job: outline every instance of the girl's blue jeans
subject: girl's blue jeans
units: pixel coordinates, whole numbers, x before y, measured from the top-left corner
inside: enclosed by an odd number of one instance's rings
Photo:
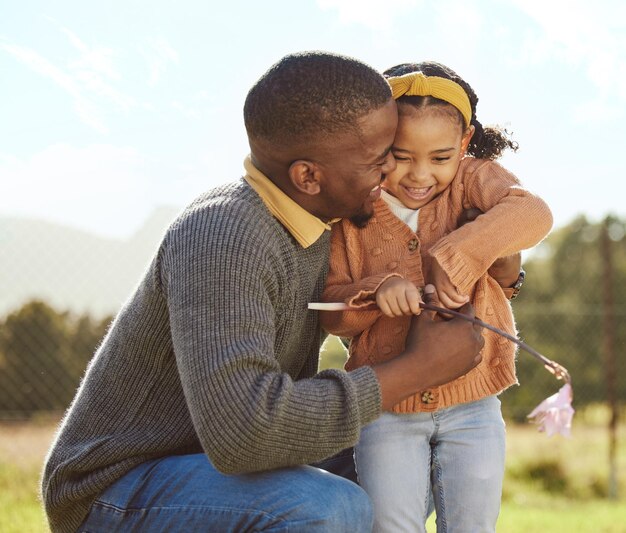
[[[500,508],[505,452],[505,428],[498,397],[492,396],[475,402],[457,405],[431,413],[397,414],[386,413],[364,428],[355,450],[356,466],[359,483],[370,496],[374,509],[374,532],[425,532],[425,522],[429,513],[429,496],[431,488],[437,517],[437,532],[494,532]]]
[[[144,463],[135,468],[107,489],[95,502],[79,531],[93,533],[129,532],[172,533],[273,531],[279,532],[371,532],[373,518],[371,505],[365,492],[356,484],[342,477],[309,465],[245,475],[224,475],[217,471],[204,454],[168,457]],[[351,450],[342,455],[317,465],[349,476],[352,459]]]

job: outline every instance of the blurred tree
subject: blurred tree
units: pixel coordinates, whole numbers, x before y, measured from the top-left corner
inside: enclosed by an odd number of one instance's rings
[[[68,394],[73,388],[73,384],[64,369],[64,363],[70,355],[65,315],[56,312],[44,302],[32,301],[7,317],[0,338],[0,344],[3,355],[3,362],[0,371],[0,409],[11,411],[33,411],[47,409],[61,409],[66,403]]]
[[[72,399],[86,365],[105,329],[107,321],[95,322],[86,315],[74,320],[67,312],[58,312],[43,301],[31,301],[7,317],[0,330],[0,413],[10,413],[14,416],[24,416],[39,411],[64,410]]]
[[[72,356],[71,360],[67,362],[66,367],[73,381],[79,382],[83,374],[97,347],[103,338],[112,319],[109,317],[99,321],[86,314],[81,316],[69,326],[69,339]]]

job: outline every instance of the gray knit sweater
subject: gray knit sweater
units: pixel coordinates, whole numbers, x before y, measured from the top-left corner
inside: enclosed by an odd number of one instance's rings
[[[42,495],[51,528],[55,532],[72,532],[80,525],[97,495],[139,463],[167,455],[204,452],[218,469],[226,473],[252,472],[318,461],[356,442],[361,428],[380,414],[380,391],[373,369],[365,367],[349,373],[333,369],[316,374],[321,334],[317,313],[307,310],[307,302],[319,300],[327,272],[329,232],[304,250],[266,208],[259,196],[243,179],[210,192],[195,200],[167,231],[156,254],[135,291],[116,318],[91,363],[46,460],[42,482]]]

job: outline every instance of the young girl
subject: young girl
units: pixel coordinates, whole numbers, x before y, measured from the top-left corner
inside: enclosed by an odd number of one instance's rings
[[[551,212],[543,200],[523,189],[516,177],[493,161],[507,148],[517,148],[499,128],[483,128],[476,118],[477,97],[471,87],[450,69],[437,63],[401,64],[385,72],[398,104],[399,122],[392,150],[398,166],[383,182],[383,195],[376,201],[374,215],[364,227],[344,220],[333,227],[330,270],[323,300],[345,302],[356,309],[376,302],[378,310],[322,312],[322,323],[329,332],[350,339],[348,369],[384,361],[402,352],[412,314],[419,314],[420,290],[427,282],[435,285],[441,304],[454,309],[470,301],[480,318],[512,334],[516,333],[511,308],[505,292],[486,271],[495,260],[533,246],[548,234],[552,224]],[[425,531],[430,488],[433,493],[439,531],[494,531],[500,505],[504,461],[505,433],[498,394],[516,382],[514,363],[515,345],[487,330],[481,363],[463,378],[405,399],[363,430],[355,452],[358,480],[374,502],[376,532]],[[459,228],[461,213],[474,208],[484,212],[473,221]]]

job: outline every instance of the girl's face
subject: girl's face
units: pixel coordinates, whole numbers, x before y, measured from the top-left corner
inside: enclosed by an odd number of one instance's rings
[[[418,209],[429,203],[448,187],[455,176],[461,160],[464,155],[474,130],[473,126],[463,131],[454,108],[448,109],[442,106],[432,106],[418,109],[408,104],[398,106],[399,120],[392,151],[397,163],[396,169],[388,174],[383,184],[386,191],[396,197],[406,206],[412,209]]]

